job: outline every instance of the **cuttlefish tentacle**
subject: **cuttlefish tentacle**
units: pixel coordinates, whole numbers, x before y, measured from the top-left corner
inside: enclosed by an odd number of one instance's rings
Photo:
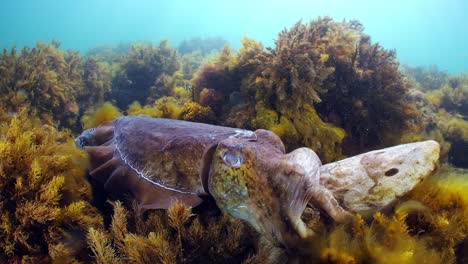
[[[313,186],[310,191],[312,195],[312,199],[310,201],[312,204],[325,211],[335,222],[340,223],[346,223],[350,221],[354,218],[353,214],[344,209],[339,203],[330,191],[325,188],[326,187],[319,185],[321,186]]]
[[[354,216],[349,212],[342,208],[336,199],[330,191],[320,184],[320,168],[322,164],[319,158],[314,151],[308,148],[299,148],[286,155],[286,162],[294,167],[296,171],[296,175],[300,175],[302,174],[306,176],[307,201],[317,207],[323,210],[335,221],[339,223],[346,223]],[[292,207],[295,212],[295,219],[299,219],[307,204],[307,202],[304,204],[296,204]],[[299,226],[303,221],[297,221],[298,229],[305,230]],[[300,212],[299,216],[296,215]]]
[[[301,218],[303,212],[313,195],[313,187],[319,183],[319,168],[321,164],[320,160],[316,154],[311,150],[307,148],[299,148],[284,156],[284,160],[280,166],[279,173],[287,176],[282,176],[282,181],[286,180],[287,182],[283,191],[285,194],[285,200],[282,204],[287,215],[288,215],[292,225],[301,238],[307,238],[313,236],[314,232],[305,225]]]

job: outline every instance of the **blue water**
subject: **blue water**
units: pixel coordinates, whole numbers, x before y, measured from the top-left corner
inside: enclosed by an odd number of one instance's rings
[[[49,41],[55,38],[61,42],[63,48],[79,50],[84,54],[88,49],[98,45],[140,41],[151,41],[155,42],[168,37],[171,45],[177,46],[180,41],[196,36],[207,37],[221,36],[235,47],[239,46],[239,37],[246,36],[259,40],[267,46],[271,46],[278,32],[284,28],[291,26],[301,18],[305,21],[321,16],[329,15],[337,20],[348,19],[358,19],[365,25],[366,31],[375,42],[380,42],[386,49],[396,49],[399,60],[403,63],[413,65],[437,65],[440,69],[455,73],[468,72],[468,0],[393,0],[389,1],[369,0],[300,0],[276,1],[252,0],[223,1],[219,0],[79,0],[3,0],[1,5],[0,26],[0,47],[7,48],[14,46],[33,46],[36,41]]]

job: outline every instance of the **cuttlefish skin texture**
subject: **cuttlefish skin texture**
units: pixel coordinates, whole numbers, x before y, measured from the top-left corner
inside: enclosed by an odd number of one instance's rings
[[[208,177],[208,168],[212,154],[207,152],[216,147],[220,140],[231,137],[243,137],[247,138],[255,136],[253,132],[245,130],[195,123],[165,119],[159,119],[139,116],[137,117],[122,117],[102,125],[91,132],[86,131],[76,140],[78,144],[85,142],[94,142],[95,146],[84,146],[85,150],[89,153],[91,166],[90,175],[102,182],[108,191],[117,193],[130,191],[136,199],[140,210],[164,208],[168,208],[175,200],[179,200],[190,206],[195,206],[202,202],[198,195],[207,194],[203,185],[203,180]]]
[[[274,241],[287,248],[299,244],[300,239],[312,236],[312,231],[308,229],[300,218],[310,198],[313,185],[319,182],[318,174],[320,161],[314,152],[309,149],[304,148],[285,154],[283,148],[274,148],[269,144],[264,142],[248,141],[233,138],[224,140],[217,147],[210,171],[209,192],[215,199],[219,207],[233,216],[248,221],[258,231]],[[280,140],[272,132],[258,129],[255,133],[260,137],[265,138],[269,137],[277,141]]]
[[[238,218],[248,221],[253,227],[273,241],[287,247],[294,247],[295,242],[311,234],[300,217],[309,199],[312,185],[316,184],[315,189],[320,189],[318,177],[320,163],[314,152],[307,149],[300,155],[294,155],[301,149],[286,155],[282,140],[270,131],[264,130],[251,131],[176,120],[160,119],[140,116],[136,117],[122,117],[92,130],[85,131],[76,141],[77,145],[83,147],[90,156],[90,175],[103,183],[106,190],[116,193],[131,192],[135,198],[140,212],[150,209],[167,209],[177,200],[191,206],[197,206],[202,200],[200,195],[212,195],[221,210]],[[314,156],[315,162],[304,163],[310,155]],[[238,152],[225,155],[227,148]],[[92,146],[86,144],[91,142],[96,145]]]
[[[167,209],[177,200],[193,207],[203,202],[200,196],[211,195],[221,210],[237,218],[243,219],[273,242],[290,249],[297,248],[301,241],[313,235],[313,231],[306,227],[300,217],[308,202],[322,210],[337,222],[345,222],[352,218],[352,213],[370,208],[379,209],[413,188],[415,184],[429,174],[438,158],[438,144],[432,141],[399,146],[365,154],[323,166],[317,156],[310,148],[300,148],[286,154],[283,143],[273,132],[261,129],[254,131],[174,120],[138,116],[134,117],[122,117],[93,129],[84,131],[76,140],[77,146],[85,149],[90,158],[90,175],[103,183],[106,190],[116,193],[131,192],[135,198],[140,212],[150,209]]]

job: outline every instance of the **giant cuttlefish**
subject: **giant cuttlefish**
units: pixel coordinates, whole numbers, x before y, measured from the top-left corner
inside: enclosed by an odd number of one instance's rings
[[[439,157],[439,144],[434,141],[412,143],[370,152],[322,166],[319,157],[310,148],[300,148],[288,153],[279,137],[270,131],[262,129],[254,131],[183,121],[136,116],[119,118],[95,128],[84,131],[76,140],[76,144],[87,152],[90,158],[90,175],[104,184],[105,189],[111,192],[131,192],[138,204],[139,212],[150,209],[168,209],[176,199],[192,207],[201,204],[203,195],[211,195],[220,209],[234,217],[245,220],[261,234],[274,243],[287,249],[294,249],[303,241],[313,236],[314,232],[306,226],[300,218],[308,202],[338,222],[347,222],[355,212],[371,209],[379,210],[410,190],[434,170]]]

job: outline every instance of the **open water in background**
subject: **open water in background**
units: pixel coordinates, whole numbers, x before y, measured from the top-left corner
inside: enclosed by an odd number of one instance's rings
[[[246,0],[227,1],[213,0],[78,0],[2,0],[0,19],[0,48],[32,46],[38,41],[47,42],[56,39],[62,43],[62,48],[78,50],[84,55],[88,49],[100,45],[144,41],[158,42],[163,38],[169,38],[171,46],[177,46],[182,40],[194,37],[223,37],[234,47],[240,46],[239,38],[245,35],[260,41],[266,46],[272,46],[278,32],[286,27],[290,27],[300,19],[308,21],[318,16],[332,16],[335,20],[350,19],[357,19],[361,21],[374,42],[379,42],[387,49],[396,49],[398,58],[402,63],[414,66],[423,65],[436,65],[440,69],[454,74],[468,71],[468,0],[460,0],[293,0],[284,1]]]

